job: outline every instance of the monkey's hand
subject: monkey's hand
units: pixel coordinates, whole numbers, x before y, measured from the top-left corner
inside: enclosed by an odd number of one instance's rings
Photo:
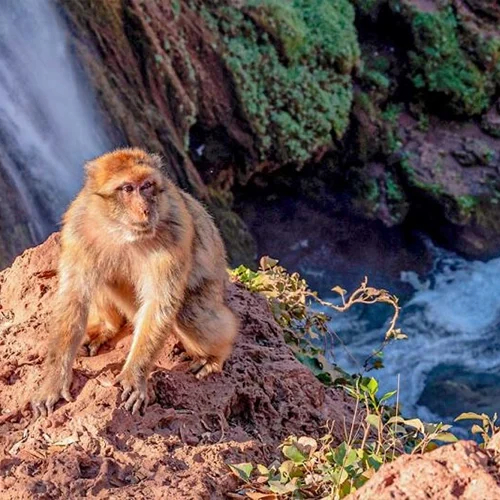
[[[50,375],[46,377],[41,387],[40,387],[31,401],[31,405],[33,412],[34,418],[37,419],[41,416],[45,416],[49,415],[53,412],[55,404],[62,398],[68,402],[73,401],[70,392],[70,387],[72,378],[71,374],[64,377],[59,374]]]
[[[147,392],[147,379],[143,374],[137,373],[127,369],[124,369],[118,376],[115,381],[115,383],[119,383],[123,390],[121,398],[122,403],[124,403],[124,408],[134,414],[147,406],[149,402]]]

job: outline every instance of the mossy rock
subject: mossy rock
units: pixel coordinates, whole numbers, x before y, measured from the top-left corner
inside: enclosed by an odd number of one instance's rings
[[[411,72],[411,80],[415,88],[423,94],[431,107],[458,116],[474,116],[480,114],[486,110],[495,91],[497,83],[497,71],[485,71],[484,65],[490,60],[498,59],[499,47],[496,38],[491,38],[485,45],[477,38],[476,51],[466,43],[461,33],[467,31],[463,21],[459,19],[450,3],[446,1],[435,5],[433,9],[422,10],[417,2],[409,0],[391,0],[390,5],[393,12],[399,14],[411,33],[413,45],[408,53]]]
[[[228,260],[231,267],[235,267],[242,264],[248,267],[254,267],[257,259],[257,250],[256,243],[248,228],[241,218],[232,210],[233,198],[232,193],[210,189],[207,204],[208,211],[212,214],[224,240],[228,254]]]
[[[399,176],[385,165],[373,163],[357,168],[352,168],[350,172],[351,184],[351,201],[354,211],[364,218],[382,221],[387,228],[401,224],[407,216],[410,206],[407,194]]]
[[[354,11],[348,0],[296,0],[283,2],[278,0],[250,0],[237,7],[234,1],[206,2],[198,6],[203,17],[218,36],[219,49],[234,82],[236,93],[243,113],[257,139],[260,161],[270,161],[281,165],[289,163],[302,164],[310,159],[321,148],[333,146],[332,138],[341,138],[348,126],[352,97],[351,73],[359,61],[359,50],[356,31],[354,27]]]

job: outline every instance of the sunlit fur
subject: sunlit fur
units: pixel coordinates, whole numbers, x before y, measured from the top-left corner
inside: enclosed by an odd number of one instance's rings
[[[70,400],[69,390],[74,359],[87,331],[91,355],[95,354],[101,344],[114,336],[127,320],[134,325],[133,343],[119,378],[124,390],[125,407],[137,412],[146,400],[146,378],[168,335],[175,333],[195,362],[199,377],[221,370],[231,351],[238,325],[235,316],[225,304],[224,299],[227,278],[225,252],[221,238],[211,218],[199,202],[178,188],[162,173],[160,159],[139,149],[122,149],[101,156],[86,166],[87,179],[83,188],[66,213],[61,236],[62,246],[59,273],[59,292],[54,324],[54,336],[49,349],[45,382],[32,402],[36,414],[50,412],[60,396]]]

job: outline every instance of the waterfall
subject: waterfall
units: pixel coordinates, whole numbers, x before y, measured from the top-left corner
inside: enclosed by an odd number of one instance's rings
[[[0,211],[10,198],[10,211],[25,214],[32,243],[38,243],[56,228],[62,214],[81,185],[83,174],[83,163],[110,148],[100,124],[93,97],[76,65],[68,43],[68,34],[55,6],[50,0],[1,0],[0,5],[0,174],[9,187],[9,193],[0,194]],[[10,227],[0,227],[0,238],[8,237]]]

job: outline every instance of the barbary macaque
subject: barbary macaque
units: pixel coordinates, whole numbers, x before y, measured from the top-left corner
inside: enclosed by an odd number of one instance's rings
[[[133,339],[131,348],[122,370],[116,379],[123,389],[122,398],[125,408],[135,413],[147,405],[147,377],[169,334],[176,335],[193,361],[191,368],[198,378],[220,371],[231,352],[238,328],[238,320],[225,303],[227,275],[224,245],[214,222],[200,203],[176,186],[162,171],[161,159],[140,149],[117,149],[86,164],[86,180],[83,188],[64,215],[61,236],[61,254],[59,268],[59,286],[53,326],[53,334],[48,351],[43,382],[32,401],[35,416],[50,414],[59,399],[72,400],[70,392],[74,359],[87,333],[87,342],[90,355],[95,355],[101,345],[115,336],[127,321],[133,325]]]

